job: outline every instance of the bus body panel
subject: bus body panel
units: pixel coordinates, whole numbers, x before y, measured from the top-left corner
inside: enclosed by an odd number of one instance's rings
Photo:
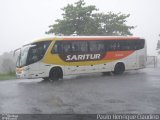
[[[92,41],[92,40],[96,41],[105,40],[124,40],[128,41],[138,39],[138,40],[141,38],[137,37],[86,37],[66,37],[62,38],[52,38],[51,42],[46,52],[41,60],[32,64],[18,68],[17,66],[16,70],[16,74],[21,78],[42,78],[49,77],[50,70],[55,67],[59,67],[63,70],[63,75],[79,74],[83,73],[100,72],[105,72],[114,71],[115,65],[118,63],[124,63],[125,67],[125,70],[129,70],[136,69],[144,68],[146,64],[146,46],[142,49],[136,50],[121,50],[111,51],[87,53],[72,53],[62,54],[52,53],[53,48],[55,47],[55,43],[58,41],[76,41],[78,40],[83,41],[87,40]],[[34,42],[35,43],[47,40],[47,38]]]

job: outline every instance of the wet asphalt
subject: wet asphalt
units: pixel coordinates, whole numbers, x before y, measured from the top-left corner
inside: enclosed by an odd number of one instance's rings
[[[147,68],[140,70],[127,71],[122,75],[116,76],[112,75],[104,76],[100,73],[88,74],[87,75],[69,76],[64,77],[64,80],[53,82],[45,82],[41,79],[20,79],[14,80],[0,81],[0,113],[27,114],[46,114],[44,113],[53,114],[78,114],[93,114],[102,113],[106,114],[115,113],[130,113],[134,114],[139,113],[160,113],[160,67],[156,68]]]

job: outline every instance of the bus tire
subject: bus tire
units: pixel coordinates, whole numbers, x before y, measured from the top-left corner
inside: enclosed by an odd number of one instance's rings
[[[116,64],[113,72],[115,75],[119,75],[124,73],[125,69],[125,67],[124,63],[121,62]]]
[[[50,80],[55,81],[61,79],[63,79],[63,72],[61,68],[59,67],[55,67],[51,69],[49,75]]]

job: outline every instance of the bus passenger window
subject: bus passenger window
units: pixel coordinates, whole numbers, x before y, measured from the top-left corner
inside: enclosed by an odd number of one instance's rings
[[[103,52],[105,51],[105,47],[103,43],[102,42],[98,44],[98,51]]]
[[[137,43],[136,44],[137,50],[144,48],[144,40],[139,40],[135,42]]]
[[[75,42],[76,41],[72,42],[72,51],[75,52],[81,52],[80,44],[81,43],[77,41]]]
[[[63,51],[64,53],[68,53],[72,51],[72,49],[70,43],[64,43],[63,46]]]
[[[72,44],[72,51],[75,52],[87,52],[88,50],[88,45],[86,41],[73,41]]]
[[[99,41],[90,41],[89,44],[89,51],[92,52],[101,52],[105,51],[105,47],[103,42]]]
[[[53,51],[54,53],[58,53],[58,44],[55,44],[54,47]]]
[[[113,42],[111,45],[111,50],[116,50],[116,42]]]
[[[81,45],[81,51],[83,52],[87,52],[88,51],[88,47],[87,42],[82,42]]]
[[[59,54],[63,53],[63,42],[59,41],[57,41],[54,45],[51,51],[52,54]]]
[[[97,42],[95,41],[90,41],[89,44],[89,51],[92,52],[96,52],[98,49]]]

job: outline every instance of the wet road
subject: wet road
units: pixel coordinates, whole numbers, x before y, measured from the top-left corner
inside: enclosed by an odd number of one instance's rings
[[[160,113],[160,68],[147,68],[142,70],[125,72],[122,76],[103,76],[99,73],[87,75],[77,76],[68,76],[64,78],[64,80],[53,82],[43,82],[42,79],[30,80],[32,79],[26,80],[14,80],[0,81],[0,113],[34,113],[32,114],[41,113],[39,114],[46,113],[92,113]]]

